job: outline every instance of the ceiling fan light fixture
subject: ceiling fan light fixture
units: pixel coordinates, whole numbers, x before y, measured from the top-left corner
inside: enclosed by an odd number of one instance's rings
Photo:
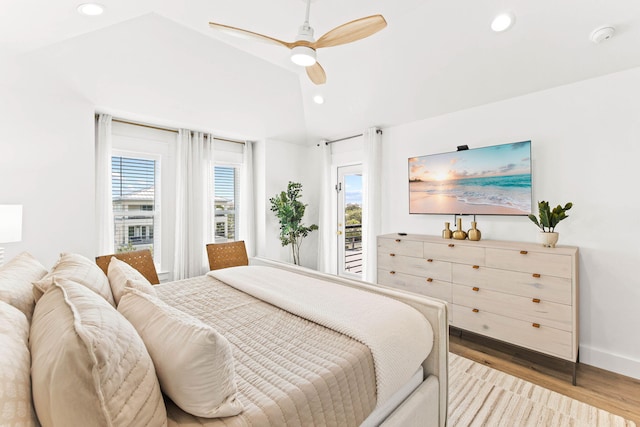
[[[313,100],[315,103],[320,105],[324,103],[324,97],[322,95],[318,94],[313,97]]]
[[[512,27],[515,21],[515,17],[513,13],[509,12],[505,12],[497,15],[493,20],[491,24],[492,30],[496,32],[502,32],[507,30]]]
[[[78,6],[77,9],[80,14],[88,16],[96,16],[101,15],[104,11],[104,6],[100,5],[96,3],[85,3]]]
[[[291,49],[291,61],[297,65],[306,67],[314,65],[316,62],[316,51],[310,47],[304,46],[296,46]]]

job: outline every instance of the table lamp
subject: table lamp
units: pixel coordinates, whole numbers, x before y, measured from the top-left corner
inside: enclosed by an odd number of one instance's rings
[[[18,242],[21,241],[22,227],[22,205],[0,205],[0,243]],[[4,248],[0,246],[0,265],[2,265],[4,261]]]

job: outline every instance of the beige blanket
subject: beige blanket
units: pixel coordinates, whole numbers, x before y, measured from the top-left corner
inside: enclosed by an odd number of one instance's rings
[[[166,403],[169,427],[253,427],[272,426],[305,427],[309,426],[358,427],[376,406],[376,382],[373,358],[367,346],[345,335],[290,313],[236,289],[210,276],[198,277],[155,286],[158,296],[166,302],[210,325],[227,338],[232,345],[238,390],[238,397],[245,409],[241,414],[233,417],[210,419],[196,417],[184,412],[167,398]]]
[[[213,271],[208,274],[235,288],[299,316],[344,334],[363,343],[369,347],[373,356],[376,375],[377,405],[381,405],[395,392],[407,382],[430,352],[433,344],[433,330],[423,316],[414,309],[398,301],[378,295],[364,292],[313,278],[270,267],[260,266],[247,266]]]

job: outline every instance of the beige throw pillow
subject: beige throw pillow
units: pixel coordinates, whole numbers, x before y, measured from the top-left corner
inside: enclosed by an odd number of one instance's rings
[[[84,286],[68,280],[55,278],[52,285],[36,305],[31,329],[30,344],[32,359],[32,386],[34,403],[38,417],[44,426],[84,427],[101,426],[165,426],[167,422],[165,406],[153,364],[141,339],[131,324],[102,298]]]
[[[121,299],[118,309],[134,326],[142,338],[154,362],[162,390],[184,411],[194,415],[208,418],[238,415],[243,409],[241,403],[236,397],[237,391],[233,358],[230,343],[211,327],[190,315],[168,305],[157,298],[128,287]]]
[[[115,304],[107,276],[104,273],[94,262],[83,256],[78,254],[62,253],[59,259],[50,272],[40,280],[34,283],[33,293],[36,301],[51,287],[54,279],[64,278],[80,284],[100,295],[115,308]]]
[[[0,300],[0,426],[39,426],[32,402],[30,370],[31,360],[28,344],[29,334],[29,323],[26,316],[18,309]]]
[[[120,260],[115,257],[111,257],[108,269],[108,278],[109,282],[116,306],[118,305],[121,297],[124,292],[126,286],[134,286],[143,291],[150,294],[155,295],[155,290],[151,284],[140,272],[130,265],[125,262]],[[131,281],[128,285],[127,281]]]
[[[30,322],[35,304],[34,296],[32,290],[32,282],[37,281],[47,274],[46,268],[27,252],[23,252],[12,259],[0,268],[0,300],[14,306],[24,313]]]

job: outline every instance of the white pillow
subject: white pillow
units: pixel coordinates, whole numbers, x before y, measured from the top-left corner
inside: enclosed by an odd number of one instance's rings
[[[30,375],[31,359],[28,345],[29,333],[29,323],[26,316],[17,308],[0,301],[0,424],[4,426],[39,426],[33,405],[31,391],[31,379]]]
[[[34,286],[33,291],[36,303],[44,293],[53,285],[53,279],[64,278],[80,284],[90,289],[101,296],[113,306],[115,305],[108,278],[96,263],[81,255],[68,253],[62,253],[59,259],[50,272],[40,280],[33,283]]]
[[[46,268],[27,252],[23,252],[12,259],[0,268],[0,300],[12,305],[22,311],[30,322],[33,313],[35,302],[32,287],[32,282],[37,281],[47,274]]]
[[[118,310],[133,324],[145,343],[153,361],[163,392],[171,398],[173,402],[186,412],[197,416],[210,418],[231,416],[239,414],[243,408],[236,396],[237,390],[232,352],[229,342],[215,330],[192,316],[166,304],[158,298],[128,287],[118,304]]]
[[[161,391],[152,361],[140,337],[130,323],[101,297],[84,286],[68,280],[55,278],[52,285],[35,306],[30,337],[32,391],[36,412],[43,426],[167,426],[166,411]]]
[[[155,291],[150,283],[140,272],[130,265],[125,262],[120,260],[115,257],[111,257],[108,269],[108,274],[107,274],[109,282],[116,306],[118,304],[127,284],[127,281],[131,280],[135,285],[129,285],[134,286],[147,293],[155,295]]]

